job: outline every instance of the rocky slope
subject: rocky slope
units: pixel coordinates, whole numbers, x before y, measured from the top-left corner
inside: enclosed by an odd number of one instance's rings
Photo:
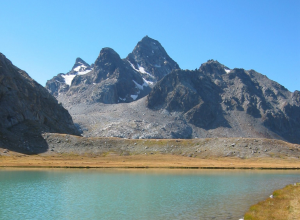
[[[46,150],[47,146],[41,136],[41,132],[51,132],[73,134],[80,134],[73,123],[72,119],[67,110],[63,108],[51,94],[47,90],[32,79],[30,77],[26,72],[16,67],[1,52],[0,55],[0,131],[0,146],[19,151],[31,151],[40,152]]]
[[[104,157],[108,155],[122,156],[139,155],[179,155],[184,157],[199,158],[219,158],[224,157],[246,159],[255,158],[294,159],[296,162],[300,157],[300,145],[290,143],[279,140],[259,138],[252,139],[250,138],[214,138],[192,139],[156,139],[138,140],[115,138],[98,138],[92,137],[88,138],[84,137],[61,134],[45,133],[42,135],[49,148],[43,155],[63,156],[72,155],[74,156],[79,155],[91,155],[90,159],[95,156],[102,156]],[[9,156],[14,154],[0,147],[0,156]],[[80,165],[84,167],[85,162]],[[128,158],[124,157],[122,158],[125,160]],[[153,164],[155,167],[155,158]]]
[[[121,59],[119,55],[111,48],[103,48],[101,51],[92,68],[82,60],[77,59],[75,65],[69,73],[65,74],[59,74],[52,79],[47,81],[46,87],[50,93],[66,106],[82,103],[103,103],[108,104],[130,102],[137,100],[147,95],[155,83],[168,73],[175,69],[179,69],[178,64],[170,58],[159,42],[146,36],[137,44],[132,53],[130,53],[126,59]]]

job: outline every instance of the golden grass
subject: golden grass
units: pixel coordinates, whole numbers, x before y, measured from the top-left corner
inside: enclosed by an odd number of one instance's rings
[[[244,215],[244,220],[300,220],[300,183],[295,184],[289,185],[284,188],[273,192],[273,198],[269,198],[250,207],[249,211]]]
[[[0,156],[0,167],[96,167],[103,168],[107,167],[124,168],[128,167],[145,168],[242,168],[254,169],[267,168],[265,169],[271,168],[275,169],[280,168],[288,169],[295,168],[300,168],[300,164],[299,160],[295,159],[262,158],[241,159],[237,158],[211,157],[205,159],[201,158],[194,158],[169,154],[137,155],[121,156],[113,152],[108,152],[104,155],[96,155],[88,154],[82,155],[62,153],[64,154],[36,155],[30,155],[16,154],[9,156]]]

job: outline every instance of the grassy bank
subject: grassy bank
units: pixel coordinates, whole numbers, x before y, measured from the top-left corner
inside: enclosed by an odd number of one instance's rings
[[[288,159],[270,158],[251,158],[247,159],[223,157],[196,158],[176,155],[166,154],[130,155],[126,156],[121,156],[113,152],[106,152],[105,154],[99,155],[88,154],[80,155],[67,153],[57,154],[53,153],[50,155],[28,155],[15,153],[8,156],[0,156],[0,167],[71,167],[94,168],[172,168],[224,168],[233,169],[235,168],[242,169],[300,169],[300,164],[298,159],[292,158]]]
[[[272,195],[273,198],[269,198],[264,201],[258,203],[258,204],[251,206],[248,212],[244,215],[244,220],[300,220],[300,183],[296,184],[289,185],[284,188],[274,191]]]

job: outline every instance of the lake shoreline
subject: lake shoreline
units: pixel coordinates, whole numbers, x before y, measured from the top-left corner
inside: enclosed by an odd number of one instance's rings
[[[265,200],[253,205],[249,208],[248,212],[245,213],[244,218],[245,220],[258,219],[256,220],[271,219],[297,219],[297,215],[299,218],[300,210],[299,196],[300,194],[300,183],[294,183],[287,186],[281,189],[275,190],[270,197]]]
[[[245,169],[292,170],[300,169],[300,161],[296,158],[287,158],[283,159],[275,158],[251,158],[247,159],[219,157],[201,158],[193,158],[175,155],[166,154],[146,155],[139,155],[121,156],[110,153],[104,156],[94,155],[55,154],[49,155],[27,155],[13,152],[12,155],[0,156],[0,167],[31,168],[104,168],[149,169],[155,169],[159,168],[168,169]]]

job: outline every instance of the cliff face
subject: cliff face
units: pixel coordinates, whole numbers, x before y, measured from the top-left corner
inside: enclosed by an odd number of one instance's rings
[[[26,137],[25,133],[35,136],[39,135],[43,131],[73,134],[79,134],[68,111],[58,104],[57,100],[43,87],[36,82],[24,71],[15,66],[0,52],[0,122],[1,120],[0,129],[1,129],[0,144],[5,145],[12,144],[16,148],[27,150],[26,149],[25,145],[36,145],[33,143],[28,143],[25,139],[31,136]],[[10,144],[9,140],[12,139]],[[33,149],[34,147],[28,147]]]
[[[159,110],[164,109],[170,112],[180,112],[184,117],[187,122],[199,128],[207,130],[232,128],[237,129],[247,137],[247,129],[250,128],[259,131],[258,127],[264,127],[265,137],[277,135],[283,139],[296,143],[300,143],[300,113],[299,90],[292,93],[279,84],[269,79],[265,76],[253,70],[235,69],[231,70],[225,66],[215,61],[211,60],[206,63],[202,64],[198,71],[185,71],[181,70],[175,71],[165,77],[159,82],[155,86],[147,98],[147,107],[154,110]],[[239,119],[238,114],[245,114],[245,118]],[[268,134],[269,131],[274,134]]]

